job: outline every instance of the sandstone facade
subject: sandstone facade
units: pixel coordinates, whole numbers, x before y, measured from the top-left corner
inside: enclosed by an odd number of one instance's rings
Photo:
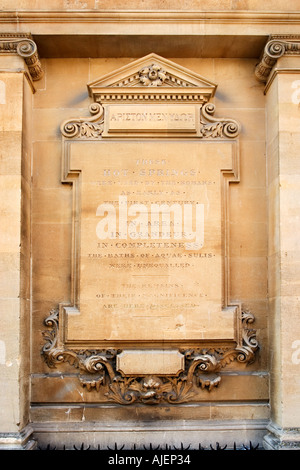
[[[219,1],[143,2],[78,1],[2,0],[0,16],[0,73],[1,155],[0,164],[1,272],[0,297],[2,326],[0,337],[1,398],[0,447],[33,449],[39,446],[108,445],[190,445],[195,448],[217,442],[230,447],[253,442],[266,449],[292,449],[300,447],[299,371],[300,363],[299,280],[299,189],[300,17],[298,1]],[[178,219],[156,215],[163,204],[165,211],[177,209]]]

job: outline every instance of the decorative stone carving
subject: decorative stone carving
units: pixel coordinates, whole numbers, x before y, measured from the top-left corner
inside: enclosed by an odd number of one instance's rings
[[[237,121],[232,119],[222,118],[214,118],[213,115],[215,111],[215,107],[212,103],[207,103],[202,106],[200,111],[201,115],[200,120],[202,126],[200,128],[200,137],[207,138],[220,138],[224,137],[231,138],[235,138],[239,135],[240,131],[240,126]]]
[[[148,405],[166,402],[175,404],[187,402],[195,392],[196,388],[210,391],[219,385],[221,381],[221,370],[233,361],[250,365],[255,359],[255,353],[259,347],[256,338],[256,330],[248,328],[248,324],[254,322],[254,316],[248,312],[243,312],[241,317],[242,341],[234,347],[223,347],[211,346],[179,351],[185,356],[185,370],[175,375],[165,375],[127,376],[116,370],[116,357],[123,351],[114,349],[101,351],[66,349],[59,338],[59,310],[54,308],[44,322],[48,328],[43,334],[46,342],[42,350],[42,355],[49,368],[54,368],[61,363],[68,363],[80,371],[78,376],[82,386],[86,387],[88,391],[95,390],[99,392],[102,387],[106,387],[107,391],[105,395],[109,401],[113,401],[123,405],[129,405],[136,402],[140,402]]]
[[[27,64],[30,75],[33,81],[39,80],[43,77],[43,72],[41,64],[38,55],[36,43],[31,39],[30,35],[16,34],[5,34],[0,34],[0,53],[10,53],[14,52],[24,59],[26,64]]]
[[[101,137],[103,130],[103,125],[104,121],[103,117],[104,111],[102,106],[98,103],[92,103],[89,108],[90,113],[93,117],[87,118],[88,117],[70,119],[62,123],[61,127],[61,131],[64,137],[73,138],[97,138]]]
[[[146,86],[159,86],[163,85],[167,78],[166,72],[164,71],[160,65],[154,64],[152,65],[144,68],[139,72],[140,80],[141,83]]]
[[[98,139],[102,137],[104,129],[104,109],[100,103],[92,103],[89,108],[90,113],[92,116],[90,118],[84,117],[75,118],[64,121],[61,126],[61,131],[63,136],[70,139],[74,138],[79,139]],[[240,124],[235,120],[228,118],[217,118],[213,116],[215,112],[215,105],[211,103],[200,105],[200,121],[199,137],[209,139],[225,138],[234,139],[238,137],[241,129]],[[126,127],[126,132],[130,133],[131,129]],[[135,130],[131,121],[132,130]],[[126,115],[122,117],[126,120]],[[165,110],[162,106],[161,111]],[[124,121],[126,124],[127,120]]]
[[[228,138],[233,139],[237,137],[240,131],[240,125],[232,119],[214,117],[215,106],[207,102],[214,96],[217,85],[181,66],[152,53],[100,78],[88,84],[89,93],[95,102],[90,106],[91,118],[76,118],[65,121],[61,126],[61,131],[64,137],[80,139],[95,139],[111,137],[115,137],[117,132],[119,137],[133,135],[146,135],[153,136],[154,131],[156,135],[169,133],[193,137],[197,136],[205,139]]]
[[[128,102],[137,103],[144,102],[149,103],[153,102],[157,103],[178,103],[182,104],[191,103],[206,103],[214,94],[217,87],[215,84],[183,67],[153,53],[137,60],[99,79],[93,81],[88,84],[89,93],[93,100],[102,104],[119,103]]]
[[[258,80],[262,82],[266,83],[270,74],[271,70],[276,63],[279,58],[285,54],[292,55],[300,55],[300,40],[299,36],[270,36],[269,40],[266,45],[263,52],[261,59],[255,69],[255,75]]]

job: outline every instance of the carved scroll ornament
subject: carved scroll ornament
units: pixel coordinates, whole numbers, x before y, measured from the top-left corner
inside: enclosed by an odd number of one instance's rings
[[[283,37],[275,37],[271,36],[265,47],[260,61],[257,65],[255,69],[255,75],[258,80],[262,82],[266,83],[269,77],[271,70],[276,63],[279,58],[285,54],[292,55],[300,55],[300,46],[299,37],[294,39],[298,39],[298,41],[294,40],[291,36]]]
[[[103,117],[104,113],[103,107],[98,103],[92,103],[89,108],[90,114],[93,115],[89,118],[86,117],[70,119],[62,123],[61,127],[61,131],[64,137],[71,138],[97,138],[101,137],[103,130],[103,125],[104,121]]]
[[[176,404],[187,402],[193,395],[196,389],[211,390],[219,385],[221,381],[221,370],[233,361],[246,364],[252,363],[255,359],[255,353],[258,348],[255,330],[248,328],[248,324],[254,321],[253,315],[248,312],[242,312],[242,342],[234,348],[204,347],[179,351],[185,356],[185,370],[173,376],[158,376],[152,375],[128,377],[121,372],[116,370],[116,357],[122,350],[111,349],[98,351],[94,350],[84,350],[78,351],[71,349],[65,349],[63,345],[59,343],[59,311],[54,308],[44,322],[49,329],[43,333],[46,343],[41,352],[48,367],[53,368],[62,363],[67,363],[79,370],[79,378],[81,385],[89,391],[94,390],[98,392],[104,387],[108,390],[105,394],[108,400],[124,405],[129,405],[138,402],[149,405],[164,402]]]
[[[202,106],[200,111],[201,115],[200,120],[201,125],[200,130],[200,137],[207,138],[220,138],[225,137],[234,139],[239,135],[240,131],[240,126],[236,120],[225,118],[214,118],[213,115],[215,111],[215,106],[211,103],[207,103]]]
[[[69,139],[75,138],[78,139],[98,139],[102,138],[104,127],[104,107],[99,103],[92,103],[89,108],[91,117],[82,117],[70,119],[63,122],[61,126],[61,132],[63,136]],[[209,139],[226,138],[233,139],[237,138],[240,133],[241,128],[238,122],[232,119],[226,118],[217,118],[213,116],[215,112],[215,105],[211,103],[207,103],[200,106],[200,122],[199,137]]]
[[[16,52],[20,57],[24,58],[26,64],[27,64],[30,75],[33,81],[40,80],[43,76],[43,72],[39,57],[38,55],[36,43],[29,37],[22,35],[20,37],[16,37],[17,35],[2,34],[0,37],[0,53],[7,53]]]

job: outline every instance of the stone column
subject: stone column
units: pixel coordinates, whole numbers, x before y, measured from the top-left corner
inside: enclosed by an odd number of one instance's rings
[[[0,317],[1,321],[0,338],[0,375],[1,379],[0,410],[0,449],[28,449],[33,447],[34,442],[31,438],[32,431],[29,425],[30,354],[31,282],[31,249],[30,230],[31,180],[31,116],[33,85],[32,79],[36,78],[30,71],[30,61],[36,52],[34,42],[27,38],[1,35],[0,40],[0,228]],[[29,61],[29,67],[24,60],[25,56]]]
[[[269,283],[270,347],[271,422],[268,428],[270,433],[265,437],[264,444],[266,448],[275,450],[300,448],[300,103],[300,44],[294,39],[290,42],[278,37],[271,39],[267,45],[263,59],[256,70],[265,80],[267,135],[267,166],[269,221]]]

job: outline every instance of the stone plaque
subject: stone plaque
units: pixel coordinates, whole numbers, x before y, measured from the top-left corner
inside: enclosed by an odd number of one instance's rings
[[[212,389],[220,384],[219,371],[233,360],[245,363],[253,361],[257,345],[254,332],[245,326],[254,320],[252,314],[242,311],[241,304],[231,304],[229,293],[229,203],[230,183],[239,181],[238,137],[240,125],[232,119],[214,117],[215,106],[208,101],[214,96],[216,85],[200,76],[166,59],[151,54],[87,85],[93,101],[90,107],[91,117],[70,119],[62,123],[63,145],[62,181],[73,185],[73,228],[70,302],[53,310],[45,322],[50,329],[43,353],[49,367],[65,361],[80,369],[80,383],[89,390],[108,386],[107,398],[121,404],[170,402],[179,403],[189,400],[195,387]]]
[[[224,198],[229,173],[233,179],[233,153],[231,143],[203,143],[199,146],[199,141],[130,141],[103,141],[100,146],[87,142],[70,144],[70,172],[79,171],[79,176],[76,181],[77,215],[75,220],[79,220],[74,244],[77,248],[78,270],[78,298],[74,300],[79,309],[67,310],[67,337],[68,341],[113,342],[119,341],[156,342],[208,339],[235,339],[235,308],[223,308],[225,300],[224,283],[224,227],[225,221]]]
[[[110,105],[106,107],[106,111],[107,117],[105,130],[107,134],[124,132],[128,131],[133,132],[160,132],[164,131],[173,132],[188,132],[195,133],[197,129],[196,122],[196,107],[189,105],[151,105],[146,106],[136,105]]]

